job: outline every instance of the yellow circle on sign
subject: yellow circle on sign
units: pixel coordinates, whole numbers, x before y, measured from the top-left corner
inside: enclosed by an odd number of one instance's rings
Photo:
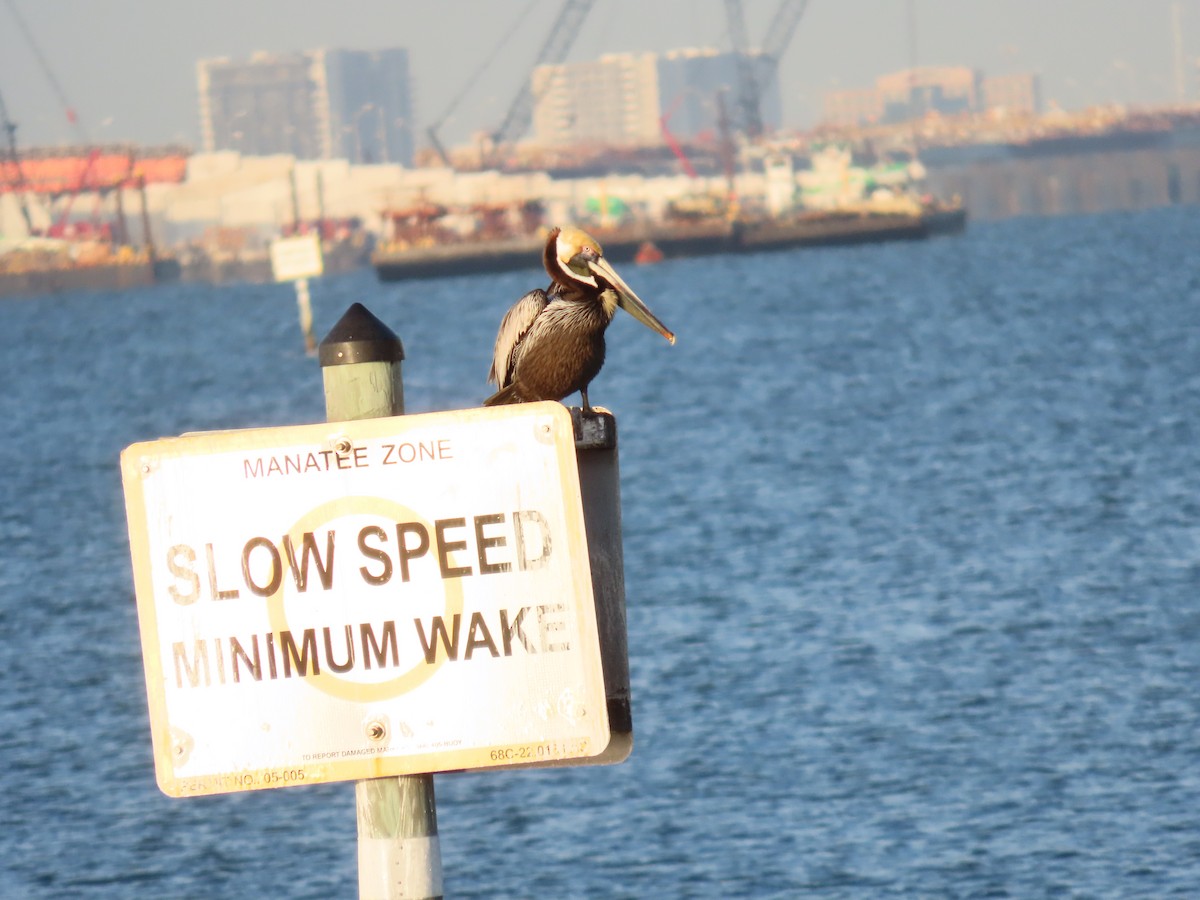
[[[431,664],[421,661],[397,677],[378,683],[363,683],[349,680],[339,675],[325,671],[305,677],[305,681],[324,693],[340,699],[356,701],[377,701],[405,694],[419,686],[432,677],[445,661],[445,656]],[[311,532],[337,518],[350,515],[377,515],[398,522],[405,521],[416,522],[424,526],[429,534],[433,534],[433,527],[408,507],[388,499],[371,496],[358,496],[337,499],[316,507],[296,522],[288,532],[294,546],[302,546],[304,532]],[[282,579],[278,590],[267,599],[268,613],[272,628],[278,633],[289,629],[283,596],[286,579]],[[442,579],[444,591],[444,615],[448,618],[463,611],[463,592],[461,578]]]

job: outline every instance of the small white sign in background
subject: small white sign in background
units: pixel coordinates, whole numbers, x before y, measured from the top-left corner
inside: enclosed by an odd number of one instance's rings
[[[320,277],[323,273],[323,258],[319,237],[313,234],[283,238],[279,238],[271,242],[269,251],[273,275],[276,282]]]
[[[581,759],[604,750],[609,734],[571,418],[560,403],[541,403],[383,419],[192,435],[132,445],[121,454],[158,783],[166,794],[183,796],[415,773]]]

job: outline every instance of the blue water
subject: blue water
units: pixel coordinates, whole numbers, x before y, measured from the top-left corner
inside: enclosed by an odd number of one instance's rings
[[[1176,209],[1133,215],[973,224],[965,236],[921,243],[684,261],[628,271],[628,279],[680,337],[673,348],[624,316],[610,330],[610,360],[591,396],[619,415],[636,750],[620,767],[438,776],[438,814],[449,897],[1187,897],[1200,893],[1200,212]],[[0,776],[0,897],[354,897],[356,882],[354,788],[340,784],[181,800],[160,795],[154,780],[117,454],[130,442],[190,431],[323,420],[320,369],[302,350],[290,287],[176,285],[122,295],[84,294],[0,302]],[[314,283],[318,337],[360,300],[403,337],[409,412],[473,406],[483,399],[493,331],[507,303],[543,278],[534,272],[383,286],[367,271]]]

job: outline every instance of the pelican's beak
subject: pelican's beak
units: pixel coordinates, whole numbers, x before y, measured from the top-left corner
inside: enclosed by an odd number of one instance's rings
[[[666,338],[671,344],[675,344],[675,336],[649,309],[646,305],[603,258],[588,259],[588,265],[593,271],[615,287],[619,306],[643,324]]]

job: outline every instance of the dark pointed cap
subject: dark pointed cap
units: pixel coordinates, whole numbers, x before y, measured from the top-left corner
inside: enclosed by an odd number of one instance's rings
[[[319,344],[319,362],[322,367],[372,362],[396,362],[405,359],[401,339],[385,324],[360,303],[355,303],[351,306]]]

